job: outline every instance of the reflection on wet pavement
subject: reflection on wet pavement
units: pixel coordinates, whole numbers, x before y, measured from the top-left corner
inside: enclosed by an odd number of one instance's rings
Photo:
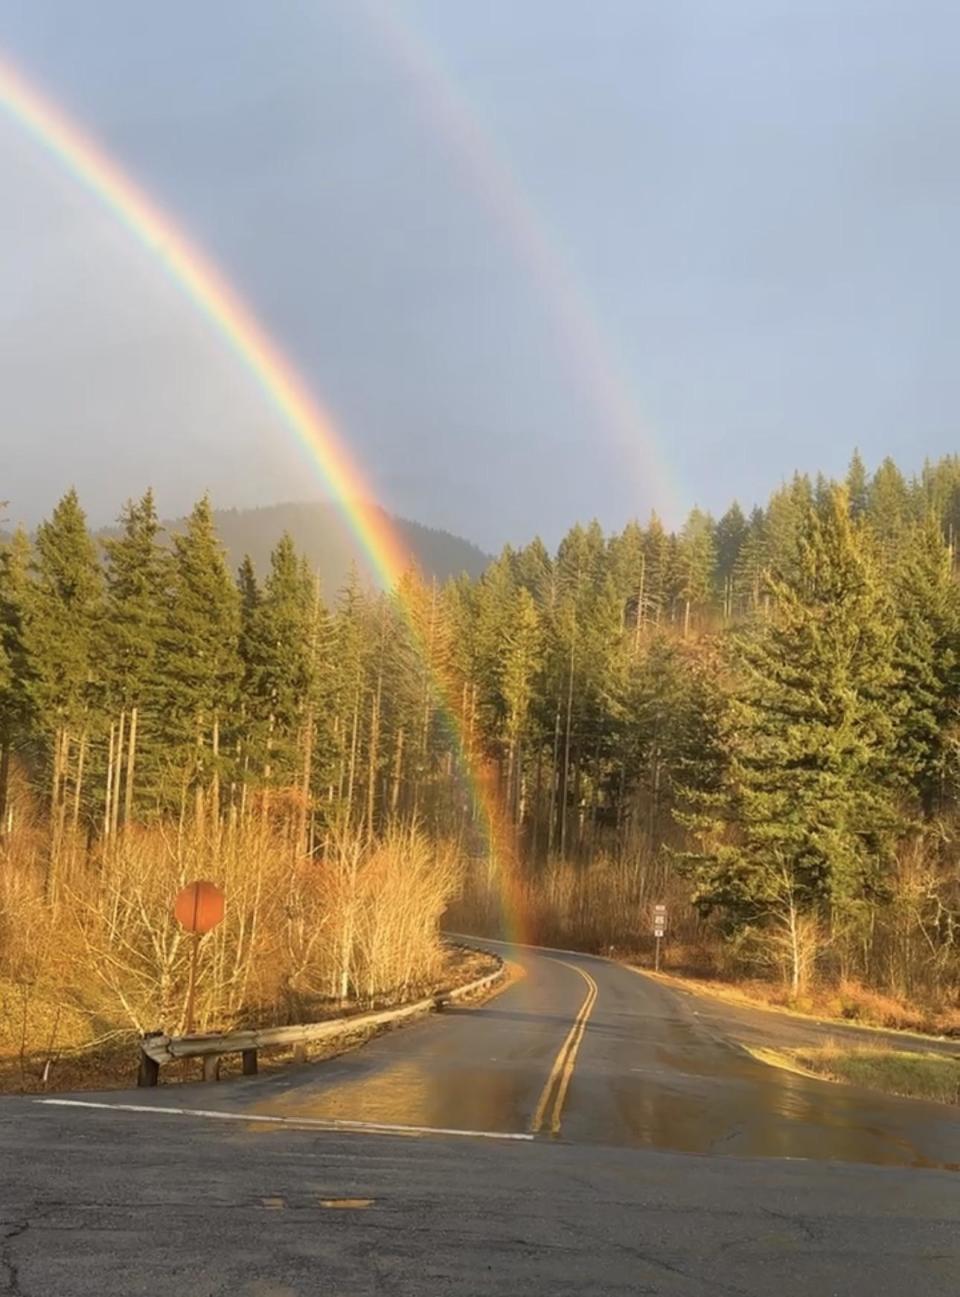
[[[761,1063],[668,988],[614,965],[584,960],[599,985],[599,998],[587,1028],[567,1099],[561,1137],[577,1142],[652,1147],[693,1153],[829,1160],[954,1169],[960,1164],[960,1125],[950,1107],[878,1094],[807,1077]],[[527,1130],[540,1091],[582,1000],[582,981],[549,958],[524,952],[528,976],[485,1007],[450,1015],[380,1039],[359,1052],[291,1078],[282,1091],[255,1105],[259,1112],[366,1123],[482,1131],[519,1132]]]
[[[324,1087],[301,1087],[256,1106],[256,1111],[285,1115],[420,1127],[493,1131],[524,1131],[529,1115],[526,1109],[529,1085],[522,1075],[492,1070],[458,1069],[433,1070],[429,1065],[434,1059],[407,1059],[359,1078]]]
[[[660,1001],[661,1014],[647,1014],[633,1040],[634,1065],[627,1071],[621,1065],[631,1022],[637,1022],[616,995],[607,998],[619,1012],[598,1015],[593,1053],[583,1057],[579,1097],[585,1103],[592,1087],[594,1102],[567,1114],[567,1133],[572,1138],[591,1138],[595,1142],[650,1146],[684,1152],[845,1161],[956,1170],[960,1157],[960,1135],[951,1109],[940,1105],[901,1099],[808,1077],[759,1062],[731,1039],[718,1038],[690,1010],[662,997],[662,988],[646,981],[643,988]],[[596,1102],[596,1090],[605,1083],[612,1115],[597,1120],[605,1106]]]

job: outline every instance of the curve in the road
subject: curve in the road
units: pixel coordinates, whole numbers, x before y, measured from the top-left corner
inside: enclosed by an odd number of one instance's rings
[[[526,973],[482,1006],[453,1009],[318,1065],[288,1069],[220,1087],[182,1087],[177,1102],[198,1109],[216,1107],[354,1127],[433,1132],[521,1133],[582,1144],[945,1168],[960,1166],[960,1126],[952,1107],[888,1096],[782,1071],[753,1058],[742,1042],[757,1044],[763,1015],[749,1029],[743,1014],[715,1001],[688,995],[602,957],[488,942]],[[148,1102],[163,1105],[163,1090]]]

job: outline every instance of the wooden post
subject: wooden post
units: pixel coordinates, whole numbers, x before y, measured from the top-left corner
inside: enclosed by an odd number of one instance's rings
[[[307,1048],[305,1042],[298,1042],[294,1045],[293,1052],[293,1059],[296,1064],[304,1064],[307,1060]]]
[[[188,1036],[193,1033],[194,1013],[194,1005],[199,946],[202,934],[194,931],[185,1017],[185,1027],[184,1034]]]
[[[154,1087],[158,1085],[160,1064],[141,1049],[137,1080],[137,1086],[141,1088],[146,1087]]]
[[[219,1081],[220,1071],[220,1055],[204,1055],[203,1060],[203,1082],[215,1082]]]
[[[242,1074],[246,1076],[256,1075],[258,1070],[258,1058],[257,1051],[254,1047],[253,1049],[246,1049],[242,1051]]]

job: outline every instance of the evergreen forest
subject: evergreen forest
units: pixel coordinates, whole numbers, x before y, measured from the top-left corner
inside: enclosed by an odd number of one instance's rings
[[[287,534],[278,536],[267,566],[230,568],[207,499],[165,540],[151,493],[125,507],[114,535],[95,541],[75,492],[68,492],[32,536],[18,531],[0,551],[0,1001],[11,1036],[52,983],[70,988],[70,1009],[117,1031],[176,1024],[188,951],[167,913],[178,882],[204,875],[226,886],[229,919],[212,939],[205,1022],[236,1021],[256,1010],[290,1016],[316,997],[367,1002],[420,985],[434,960],[440,918],[492,934],[501,922],[506,877],[533,940],[647,956],[654,903],[668,904],[667,963],[697,972],[771,979],[797,998],[813,983],[855,987],[934,1008],[952,1003],[960,986],[960,885],[956,839],[960,824],[960,596],[956,539],[960,530],[960,457],[946,458],[909,479],[888,459],[871,473],[856,454],[842,483],[797,475],[749,513],[735,503],[718,519],[695,508],[677,532],[653,517],[607,536],[596,522],[571,527],[553,554],[539,541],[503,551],[480,575],[436,583],[409,571],[394,591],[374,591],[353,576],[339,590],[324,589]]]

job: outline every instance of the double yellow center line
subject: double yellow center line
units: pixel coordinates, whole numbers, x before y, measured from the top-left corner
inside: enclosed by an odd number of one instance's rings
[[[534,1134],[547,1130],[552,1134],[559,1133],[563,1108],[579,1050],[588,1021],[598,995],[598,988],[594,979],[580,967],[561,960],[552,960],[578,973],[588,985],[587,994],[561,1047],[542,1092],[529,1129]]]

